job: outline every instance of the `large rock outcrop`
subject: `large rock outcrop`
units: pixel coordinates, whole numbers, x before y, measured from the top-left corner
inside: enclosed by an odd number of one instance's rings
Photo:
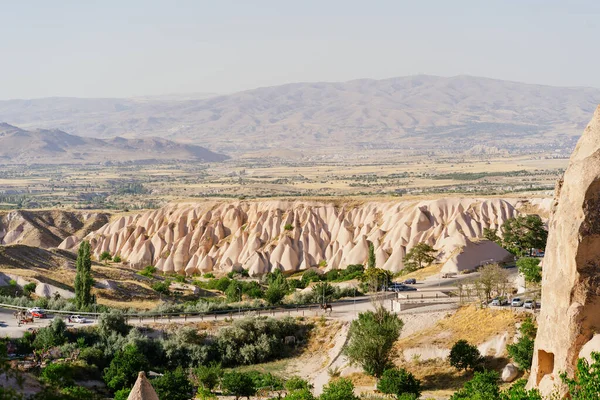
[[[74,236],[73,240],[80,238],[108,223],[110,218],[110,214],[99,212],[75,211],[49,210],[30,211],[24,210],[13,210],[15,211],[0,212],[0,245],[9,245],[18,244],[44,248],[56,247],[69,236]]]
[[[499,228],[506,219],[516,216],[520,207],[526,205],[530,208],[534,202],[512,199],[474,199],[456,198],[416,202],[374,202],[339,204],[332,202],[278,201],[244,202],[207,202],[188,204],[175,204],[142,214],[123,216],[86,237],[90,242],[96,257],[106,250],[113,255],[118,254],[136,268],[152,264],[162,271],[186,274],[202,273],[211,271],[224,272],[244,268],[254,275],[263,274],[276,268],[286,271],[294,271],[320,265],[335,269],[367,262],[369,242],[374,243],[377,266],[396,272],[403,268],[403,257],[410,248],[420,242],[426,242],[440,250],[440,262],[445,261],[467,249],[470,268],[491,258],[487,251],[472,252],[473,240],[482,236],[483,228]],[[80,241],[76,238],[68,238],[59,247],[74,250]],[[455,258],[452,268],[460,268]],[[457,236],[465,240],[454,240]]]
[[[572,377],[579,356],[600,348],[592,349],[594,334],[600,330],[600,106],[579,140],[563,179],[557,186],[556,197],[549,223],[549,234],[543,269],[542,292],[542,307],[539,318],[539,324],[529,385],[539,387],[543,394],[548,394],[561,385],[559,374],[564,371]]]

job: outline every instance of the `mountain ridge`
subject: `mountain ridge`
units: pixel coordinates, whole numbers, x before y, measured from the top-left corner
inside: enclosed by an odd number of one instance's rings
[[[108,139],[86,138],[70,134],[58,129],[40,129],[32,131],[28,131],[6,123],[0,122],[0,163],[15,164],[61,164],[133,161],[137,162],[149,160],[172,160],[218,162],[226,160],[228,156],[212,152],[206,148],[190,144],[183,144],[156,137],[129,139],[118,137]]]
[[[381,79],[357,79],[345,82],[324,82],[290,83],[198,99],[168,100],[102,99],[51,99],[0,101],[0,119],[28,128],[44,126],[72,132],[81,136],[108,137],[112,136],[137,137],[153,136],[206,145],[217,151],[234,154],[281,148],[320,153],[354,153],[359,150],[379,149],[401,151],[410,148],[425,152],[441,148],[453,152],[466,151],[482,143],[514,152],[525,151],[570,151],[589,115],[600,101],[600,89],[581,87],[558,87],[460,75],[448,78],[426,75]],[[515,141],[525,140],[525,147]]]

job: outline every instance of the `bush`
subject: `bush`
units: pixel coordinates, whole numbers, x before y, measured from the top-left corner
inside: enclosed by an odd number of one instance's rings
[[[104,380],[108,387],[114,391],[116,391],[127,387],[131,387],[135,382],[140,371],[145,371],[146,373],[149,369],[149,365],[145,356],[133,345],[127,345],[124,350],[116,353],[108,368],[105,369],[103,374]]]
[[[577,370],[573,378],[567,377],[566,373],[561,373],[560,377],[567,386],[569,390],[569,395],[572,400],[577,400],[598,399],[598,388],[600,388],[600,353],[592,352],[591,355],[591,364],[585,359],[579,359],[577,365]]]
[[[35,292],[36,288],[36,283],[31,282],[23,286],[23,290],[25,294],[25,295],[29,296],[30,294]]]
[[[123,260],[122,259],[119,255],[115,255],[113,258],[113,262],[119,263]]]
[[[252,379],[248,374],[234,371],[224,374],[222,379],[221,386],[225,393],[229,395],[235,396],[235,399],[237,400],[241,397],[247,397],[255,395],[257,390]]]
[[[170,287],[170,280],[166,280],[162,282],[157,282],[152,285],[152,289],[159,293],[166,295],[170,294],[169,286]]]
[[[298,391],[307,389],[308,390],[312,389],[312,385],[307,381],[299,377],[295,376],[288,379],[285,383],[285,389],[289,392]]]
[[[215,275],[212,273],[206,273],[202,276],[206,279],[215,278]]]
[[[121,389],[115,392],[114,396],[114,400],[128,400],[131,390],[131,388],[123,388],[125,389]]]
[[[312,282],[318,282],[322,279],[321,278],[320,274],[316,271],[312,269],[304,272],[301,278],[302,281],[305,287],[309,285]]]
[[[283,341],[286,336],[294,336],[299,338],[305,335],[310,326],[298,324],[292,317],[278,319],[262,317],[256,317],[237,320],[231,326],[222,328],[216,339],[216,346],[221,358],[221,362],[226,366],[233,366],[241,364],[256,364],[283,357],[290,351],[291,347],[286,346]]]
[[[40,376],[41,380],[47,384],[56,387],[61,388],[73,385],[74,383],[72,373],[72,368],[69,364],[65,363],[51,363],[42,369]]]
[[[450,400],[474,400],[478,399],[485,400],[494,400],[500,398],[500,393],[498,383],[499,374],[494,371],[485,371],[481,372],[475,372],[474,377],[464,385],[464,387],[451,396]]]
[[[377,389],[383,393],[394,395],[399,398],[403,395],[414,395],[415,399],[419,397],[421,393],[421,384],[420,380],[416,379],[413,374],[403,369],[394,369],[385,370],[381,378],[377,384]]]
[[[343,378],[339,378],[331,382],[323,388],[323,392],[319,398],[321,400],[359,400],[359,398],[354,395],[354,386],[351,380]]]
[[[198,383],[205,389],[211,392],[217,385],[223,374],[220,364],[212,364],[208,366],[204,365],[200,366],[194,370],[194,375]]]
[[[163,376],[157,378],[152,381],[152,385],[160,399],[179,400],[187,400],[191,398],[193,390],[193,386],[188,379],[183,369],[179,368],[174,371],[166,371]]]
[[[106,262],[111,260],[112,258],[111,254],[109,252],[105,251],[100,254],[99,260],[102,261]]]
[[[42,349],[45,350],[55,346],[58,346],[66,342],[66,338],[65,334],[66,330],[66,325],[64,321],[59,317],[55,317],[52,322],[50,326],[43,328],[39,329],[35,338],[33,342],[33,347],[38,350]]]
[[[527,382],[525,379],[521,379],[513,384],[509,389],[501,394],[500,400],[542,400],[542,397],[539,391],[536,389],[527,390],[526,387]],[[551,396],[550,399],[555,398]]]
[[[137,273],[140,275],[145,276],[151,278],[157,271],[156,267],[152,266],[153,265],[149,265]]]
[[[114,332],[121,335],[126,335],[129,331],[131,327],[126,323],[125,315],[119,311],[113,310],[108,313],[103,313],[99,316],[98,321],[98,332],[101,337],[105,338],[109,336]]]
[[[291,224],[285,224],[284,229],[286,231],[292,231],[294,228],[295,227]]]
[[[370,311],[359,314],[358,319],[353,321],[350,327],[349,334],[349,341],[345,351],[346,354],[353,363],[360,364],[365,372],[376,377],[380,377],[383,373],[391,364],[390,354],[394,343],[398,337],[403,324],[396,314],[390,312],[380,306],[374,312]]]
[[[284,398],[284,400],[315,400],[315,398],[309,389],[300,389],[302,390],[298,390],[288,393]]]
[[[452,347],[449,357],[449,361],[451,365],[459,370],[465,370],[469,369],[474,370],[478,368],[482,361],[482,357],[476,346],[470,344],[465,340],[458,340]]]

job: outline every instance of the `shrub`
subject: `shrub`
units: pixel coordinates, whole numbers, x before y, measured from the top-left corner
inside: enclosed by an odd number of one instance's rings
[[[319,398],[321,400],[359,400],[359,398],[354,395],[354,386],[351,380],[343,378],[335,380],[331,382],[323,388],[323,392]]]
[[[399,398],[403,395],[414,395],[416,399],[421,395],[421,384],[420,380],[416,379],[413,374],[403,369],[394,369],[385,370],[381,378],[377,384],[377,389],[383,393],[394,395]]]
[[[288,379],[285,383],[285,389],[289,392],[308,389],[308,390],[312,389],[312,385],[307,381],[299,377],[295,376]]]
[[[158,272],[157,271],[156,267],[152,266],[153,265],[149,265],[145,267],[145,268],[138,272],[138,274],[144,276],[148,277],[152,277],[154,273]]]
[[[109,252],[105,251],[101,253],[98,260],[106,262],[111,260],[112,258],[111,254]]]
[[[321,277],[317,271],[311,269],[304,272],[301,279],[305,287],[307,286],[312,282],[319,282],[321,279]]]
[[[476,346],[470,344],[465,340],[461,339],[453,345],[449,356],[449,361],[451,365],[459,370],[465,370],[469,369],[473,370],[479,367],[482,361],[482,357]]]
[[[170,280],[166,280],[162,282],[157,282],[152,285],[152,289],[159,293],[166,295],[170,294],[169,286],[170,287]]]
[[[475,372],[474,377],[464,385],[464,387],[451,396],[450,400],[473,400],[477,399],[486,400],[492,400],[499,399],[500,393],[498,383],[499,374],[494,371],[485,371],[481,372]]]
[[[131,387],[135,382],[140,371],[148,372],[149,366],[146,358],[134,345],[127,345],[124,350],[116,353],[108,368],[105,369],[103,375],[105,382],[109,388],[115,391],[128,387]]]
[[[199,384],[205,389],[211,392],[218,383],[221,378],[223,374],[220,364],[212,364],[208,366],[204,365],[200,366],[194,370],[194,375]]]
[[[286,231],[292,231],[294,228],[295,227],[291,224],[285,224],[284,229]]]
[[[119,256],[118,254],[113,257],[113,262],[120,263],[122,261],[122,257],[121,259],[120,254]]]
[[[103,313],[99,316],[98,321],[98,332],[101,337],[105,338],[109,336],[114,332],[121,335],[126,335],[129,331],[131,327],[126,323],[125,315],[119,311],[113,310],[108,313]]]
[[[42,369],[40,377],[44,382],[52,386],[58,387],[60,388],[70,386],[74,384],[72,373],[72,368],[69,364],[65,363],[51,363]]]
[[[30,295],[30,294],[35,292],[36,288],[36,283],[31,282],[23,286],[23,290],[25,294],[26,295]]]
[[[577,400],[598,399],[598,388],[600,388],[600,353],[592,352],[591,357],[592,362],[590,363],[585,359],[579,359],[577,365],[577,370],[573,378],[569,378],[565,373],[561,373],[560,377],[567,386],[569,390],[569,395],[572,400]]]
[[[397,339],[403,324],[396,314],[390,312],[381,306],[374,311],[370,311],[359,314],[358,319],[353,321],[350,327],[349,334],[350,338],[347,346],[345,350],[346,354],[353,363],[360,364],[366,373],[379,378],[382,374],[391,364],[390,356],[393,344]]]
[[[183,369],[178,368],[174,371],[166,371],[163,376],[157,378],[152,381],[152,385],[160,399],[179,400],[186,400],[191,398],[193,390],[193,386],[188,379]]]
[[[202,276],[206,279],[215,278],[215,275],[212,273],[206,273]]]
[[[221,386],[225,393],[229,395],[235,396],[235,399],[237,400],[241,397],[247,397],[252,396],[256,394],[256,388],[252,379],[248,374],[233,371],[224,374],[222,379]]]
[[[66,330],[66,325],[64,321],[59,317],[55,317],[52,322],[50,326],[43,328],[39,329],[35,338],[33,342],[33,347],[36,349],[48,349],[52,347],[60,345],[66,342],[66,338],[65,334]]]
[[[114,400],[128,400],[131,390],[131,388],[123,388],[125,389],[121,389],[115,392],[114,396]]]
[[[315,398],[309,389],[301,389],[288,393],[284,398],[284,400],[315,400]]]

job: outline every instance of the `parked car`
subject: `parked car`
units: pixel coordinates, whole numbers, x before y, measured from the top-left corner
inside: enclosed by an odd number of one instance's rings
[[[535,301],[530,299],[529,299],[524,302],[523,307],[527,309],[533,309],[537,308],[537,305]]]
[[[503,306],[508,304],[508,300],[504,297],[496,297],[491,301],[491,305],[494,306]]]
[[[511,304],[512,307],[519,307],[523,306],[524,303],[522,299],[518,298],[513,298]]]
[[[404,284],[416,284],[416,279],[414,278],[409,278],[404,281]]]
[[[38,307],[34,307],[27,310],[28,313],[34,318],[45,318],[46,316],[46,314],[44,310]]]
[[[80,323],[82,324],[87,322],[87,320],[85,318],[78,315],[73,315],[69,317],[69,318],[71,322]]]

